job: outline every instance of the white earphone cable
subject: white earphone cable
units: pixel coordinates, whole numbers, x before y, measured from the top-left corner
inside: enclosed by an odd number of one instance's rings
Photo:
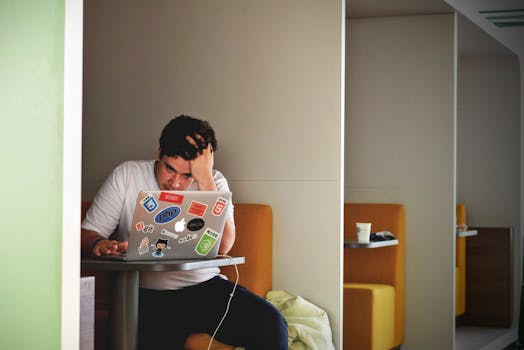
[[[239,278],[239,273],[238,269],[237,264],[233,264],[235,269],[236,275],[236,280],[232,290],[224,313],[220,321],[212,335],[208,345],[207,350],[210,350],[211,347],[214,339],[219,329],[227,315],[229,311],[231,301],[234,295],[234,293],[238,284]],[[220,257],[226,257],[232,259],[233,259],[231,256],[227,255],[217,255]]]

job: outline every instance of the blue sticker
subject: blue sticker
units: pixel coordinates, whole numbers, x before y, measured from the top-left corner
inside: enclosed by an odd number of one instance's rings
[[[158,205],[158,204],[154,196],[150,194],[147,195],[147,196],[143,198],[140,202],[143,207],[150,213],[155,211],[157,209]]]
[[[204,225],[205,224],[203,219],[199,218],[195,218],[187,223],[187,226],[188,230],[192,231],[196,231],[201,229]]]
[[[181,211],[180,207],[176,206],[172,206],[166,208],[161,211],[155,216],[154,221],[159,224],[164,224],[169,222],[173,220],[179,215]]]

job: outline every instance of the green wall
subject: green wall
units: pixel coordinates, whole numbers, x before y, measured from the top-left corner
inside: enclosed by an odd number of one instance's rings
[[[64,0],[0,0],[0,199],[0,235],[2,239],[0,258],[0,349],[60,349],[61,260],[62,162],[64,16]]]

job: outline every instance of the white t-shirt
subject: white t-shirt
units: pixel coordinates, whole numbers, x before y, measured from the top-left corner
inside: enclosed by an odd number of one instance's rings
[[[128,161],[117,166],[107,178],[95,197],[91,206],[87,212],[81,226],[84,229],[94,231],[107,238],[114,232],[115,239],[127,241],[133,218],[137,196],[141,190],[160,190],[154,172],[154,160],[148,161]],[[153,272],[140,272],[140,287],[145,288],[162,290],[169,289],[177,289],[206,281],[220,273],[219,267],[185,271]],[[226,178],[218,171],[213,169],[213,177],[218,191],[230,191]],[[234,223],[232,204],[228,212],[230,220]],[[197,184],[194,182],[187,190],[198,190]]]

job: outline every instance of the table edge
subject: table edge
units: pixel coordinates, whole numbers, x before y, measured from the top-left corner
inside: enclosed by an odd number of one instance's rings
[[[164,260],[160,261],[123,261],[107,260],[92,258],[85,258],[81,259],[81,269],[95,271],[99,270],[114,271],[150,271],[154,272],[171,271],[184,271],[191,270],[214,267],[218,267],[245,263],[245,257],[217,257],[219,258],[205,259]]]

